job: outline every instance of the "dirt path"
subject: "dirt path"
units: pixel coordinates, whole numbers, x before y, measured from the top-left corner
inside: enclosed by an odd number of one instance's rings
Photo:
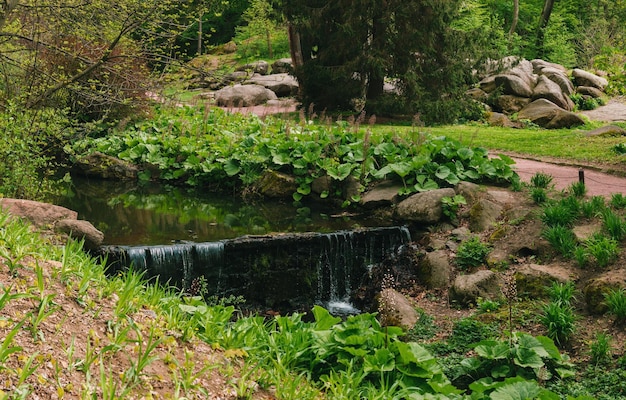
[[[609,100],[607,104],[593,110],[581,111],[580,113],[595,121],[612,122],[626,122],[626,99],[623,97],[617,97]]]

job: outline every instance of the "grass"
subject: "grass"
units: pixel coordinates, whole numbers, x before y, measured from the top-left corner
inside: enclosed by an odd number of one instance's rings
[[[605,163],[617,165],[624,161],[624,156],[609,150],[614,146],[624,141],[622,137],[586,136],[586,131],[599,127],[601,123],[591,122],[579,128],[546,130],[547,129],[514,129],[499,127],[493,127],[480,124],[473,124],[433,127],[421,128],[422,130],[437,136],[441,135],[460,140],[464,145],[487,148],[495,153],[500,152],[508,152],[531,156],[557,158],[583,163]],[[416,128],[407,126],[375,125],[372,130],[395,130],[399,133],[408,132]]]

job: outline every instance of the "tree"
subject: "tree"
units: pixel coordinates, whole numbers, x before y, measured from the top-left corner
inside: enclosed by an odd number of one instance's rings
[[[556,0],[545,0],[544,5],[542,11],[540,15],[537,33],[536,44],[535,44],[538,55],[538,57],[544,57],[544,41],[545,31],[551,16],[554,5]]]
[[[397,0],[323,1],[284,0],[284,12],[296,32],[290,36],[298,40],[291,48],[301,48],[302,65],[296,65],[295,73],[301,85],[302,100],[305,105],[313,104],[319,109],[359,109],[364,106],[369,112],[405,112],[432,111],[441,115],[449,110],[443,110],[457,100],[459,89],[471,79],[472,64],[478,61],[478,52],[474,39],[485,35],[476,35],[475,29],[480,29],[480,24],[470,27],[471,33],[462,26],[464,4],[473,2],[435,0],[407,1]],[[397,88],[396,93],[388,94],[382,90],[385,79],[394,82]]]
[[[26,0],[20,2],[13,0],[3,2],[0,20],[0,104],[9,100],[29,108],[48,106],[67,108],[76,116],[87,120],[117,115],[145,96],[148,73],[147,63],[151,60],[171,58],[173,38],[185,27],[180,24],[180,15],[189,12],[191,3],[171,0],[96,0],[85,2],[74,0]]]

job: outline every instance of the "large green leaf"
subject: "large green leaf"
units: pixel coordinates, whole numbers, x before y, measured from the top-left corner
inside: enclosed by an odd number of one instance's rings
[[[395,358],[389,349],[385,348],[377,349],[373,355],[368,355],[364,357],[364,363],[363,368],[365,372],[378,372],[393,371],[395,367]]]
[[[234,159],[229,159],[224,165],[224,170],[228,176],[234,176],[238,174],[241,170],[241,169],[240,165],[238,161]]]
[[[315,322],[313,326],[315,330],[325,330],[329,329],[333,326],[341,322],[341,318],[332,316],[329,311],[322,307],[315,305],[312,310],[313,315],[315,319]]]
[[[494,360],[507,358],[510,352],[510,349],[508,344],[504,342],[493,340],[486,340],[478,343],[474,350],[480,356],[484,358]]]

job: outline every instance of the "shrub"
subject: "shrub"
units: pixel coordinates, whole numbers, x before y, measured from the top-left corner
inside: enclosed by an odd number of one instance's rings
[[[557,225],[567,227],[572,225],[577,216],[578,209],[571,202],[561,201],[562,202],[546,204],[543,208],[543,212],[541,216],[542,222],[548,226],[553,227]]]
[[[547,291],[552,302],[556,302],[569,305],[575,298],[574,293],[576,288],[572,281],[569,281],[565,283],[555,282],[549,287]]]
[[[498,333],[496,329],[493,325],[487,324],[472,318],[463,318],[456,321],[453,326],[451,335],[448,340],[451,345],[455,347],[456,351],[462,353],[472,348],[475,343],[488,339],[494,338],[498,336]]]
[[[619,252],[618,242],[615,239],[606,237],[601,235],[595,235],[587,239],[583,244],[586,250],[587,255],[593,257],[595,260],[597,265],[602,268],[606,267],[616,259]]]
[[[478,266],[484,263],[488,254],[491,250],[491,247],[487,244],[482,242],[478,236],[474,236],[459,245],[456,256],[456,263],[460,268],[465,269]]]
[[[540,188],[534,187],[536,188],[532,188],[530,194],[532,199],[534,203],[538,204],[542,204],[546,202],[547,198],[547,193],[545,189],[544,188]]]
[[[537,172],[531,177],[530,182],[533,187],[547,189],[550,185],[552,182],[553,178],[551,175],[541,172]]]
[[[573,255],[577,245],[577,240],[573,232],[569,228],[559,225],[558,225],[545,229],[542,235],[559,253],[566,257],[570,257]]]
[[[577,181],[569,185],[569,193],[578,198],[580,198],[584,197],[587,192],[587,188],[584,182]]]
[[[590,350],[591,362],[596,365],[605,364],[609,362],[611,358],[611,337],[604,333],[596,333],[595,339],[590,345]]]
[[[626,208],[626,196],[625,196],[621,193],[615,193],[611,195],[610,204],[613,208],[620,209]]]
[[[623,288],[618,289],[610,290],[603,296],[605,297],[604,301],[608,308],[609,312],[615,316],[615,322],[621,325],[626,321],[626,293]]]
[[[605,200],[603,196],[594,196],[589,200],[581,203],[581,212],[583,216],[587,218],[591,218],[596,216],[600,214],[605,208]]]
[[[626,235],[626,222],[618,215],[611,210],[607,208],[602,214],[602,218],[603,228],[608,234],[611,238],[617,241],[621,241]]]
[[[541,322],[547,330],[547,336],[556,342],[560,346],[568,343],[575,330],[575,323],[576,319],[573,308],[570,305],[552,301],[543,307],[543,314],[540,319]]]

